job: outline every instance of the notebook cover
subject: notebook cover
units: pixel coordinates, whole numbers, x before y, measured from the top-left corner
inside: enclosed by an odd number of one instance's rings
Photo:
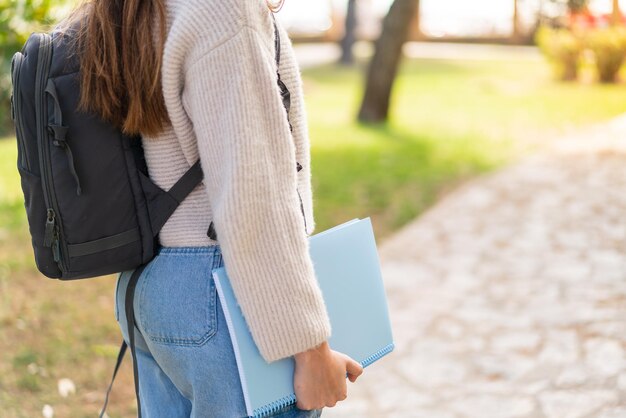
[[[345,353],[366,367],[394,349],[386,298],[381,273],[377,249],[370,218],[361,220],[355,219],[310,237],[310,253],[331,321],[332,333],[329,343],[332,349]],[[284,359],[268,364],[262,358],[254,342],[238,305],[224,268],[214,269],[213,274],[233,345],[243,389],[248,416],[264,417],[296,401],[293,386],[294,362],[292,358]]]

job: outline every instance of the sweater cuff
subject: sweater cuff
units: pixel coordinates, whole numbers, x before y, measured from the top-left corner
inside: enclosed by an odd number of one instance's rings
[[[238,298],[247,323],[256,344],[262,356],[268,363],[288,357],[315,347],[327,340],[331,334],[331,326],[323,297],[312,268],[281,269],[260,263],[252,271],[242,272],[240,264],[233,266],[235,277],[254,277],[254,281],[245,281],[231,280],[232,286],[239,287]]]
[[[282,326],[285,324],[278,324],[268,329],[259,329],[262,335],[258,340],[258,347],[262,356],[268,363],[292,356],[316,347],[328,340],[331,334],[331,329],[329,321],[325,315],[311,315],[306,320],[307,323],[295,328],[289,328]],[[275,336],[285,336],[278,344],[274,340]]]

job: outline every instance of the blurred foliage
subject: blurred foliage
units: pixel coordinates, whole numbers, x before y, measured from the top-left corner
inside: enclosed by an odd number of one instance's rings
[[[579,12],[585,10],[589,4],[591,0],[548,0],[552,3],[561,5],[564,7],[566,7],[569,12]]]
[[[558,6],[558,8],[562,14],[583,12],[589,7],[590,0],[548,0],[547,3]]]
[[[583,30],[574,30],[563,28],[554,28],[543,26],[538,31],[536,37],[537,44],[542,52],[552,64],[557,78],[561,80],[576,80],[583,61],[587,56],[591,57],[595,65],[598,81],[605,83],[612,83],[618,81],[618,76],[626,57],[626,28],[620,26],[591,28]]]
[[[10,71],[11,59],[14,53],[20,50],[30,34],[35,31],[41,31],[45,30],[65,13],[69,5],[75,3],[71,0],[0,0],[0,133],[5,133],[13,129],[10,117],[10,102],[11,86]]]
[[[569,10],[573,12],[576,12],[584,10],[587,6],[589,2],[589,0],[567,0],[567,5]]]
[[[580,56],[583,46],[581,40],[568,29],[554,28],[543,26],[537,31],[536,38],[536,42],[542,52],[550,61],[554,69],[557,79],[562,80],[576,80],[578,73],[578,65]]]
[[[585,46],[593,53],[599,80],[605,83],[611,83],[617,81],[617,76],[623,64],[626,57],[626,28],[620,27],[610,27],[608,28],[595,29],[585,33],[584,38]]]

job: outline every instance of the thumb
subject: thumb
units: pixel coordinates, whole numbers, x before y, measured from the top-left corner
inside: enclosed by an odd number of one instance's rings
[[[354,383],[357,379],[363,372],[363,368],[359,363],[348,357],[346,363],[346,372],[347,370],[349,380]]]

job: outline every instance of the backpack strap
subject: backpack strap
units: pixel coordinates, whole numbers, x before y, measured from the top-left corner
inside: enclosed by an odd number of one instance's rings
[[[126,340],[122,340],[114,370],[111,381],[106,393],[105,398],[104,404],[102,408],[100,413],[99,418],[103,418],[108,404],[110,393],[112,389],[113,383],[116,376],[120,367],[127,349],[127,345],[125,341]]]
[[[134,296],[138,280],[148,263],[145,263],[135,269],[132,274],[127,285],[125,297],[125,309],[129,338],[128,346],[124,340],[120,347],[115,367],[110,384],[107,390],[104,403],[100,413],[99,418],[104,418],[110,392],[121,363],[128,347],[130,348],[132,358],[135,390],[138,412],[138,418],[142,418],[141,404],[139,390],[139,380],[135,341],[135,331]]]
[[[125,300],[125,308],[127,323],[129,338],[129,345],[133,361],[134,386],[135,386],[136,399],[138,412],[138,418],[142,418],[142,414],[139,387],[139,378],[135,342],[135,326],[134,303],[134,296],[138,280],[147,265],[147,262],[134,270],[127,286]]]
[[[188,171],[166,192],[158,186],[144,173],[140,172],[140,178],[144,194],[146,198],[153,236],[156,237],[166,222],[182,202],[195,188],[203,179],[203,172],[201,166],[200,159],[188,169]]]
[[[200,160],[198,160],[195,164],[191,166],[185,174],[169,189],[167,193],[180,204],[195,188],[203,179],[203,173]]]
[[[70,172],[72,175],[76,184],[76,195],[79,196],[82,194],[82,190],[80,180],[75,167],[74,159],[67,137],[68,127],[63,125],[63,120],[60,102],[54,81],[49,78],[45,90],[45,92],[52,97],[54,105],[52,114],[53,118],[53,123],[50,123],[47,127],[47,131],[54,137],[52,144],[63,149],[67,157]]]
[[[275,44],[275,57],[277,72],[277,83],[279,87],[281,95],[281,98],[287,114],[287,118],[291,132],[293,132],[293,128],[289,119],[289,113],[291,106],[291,97],[290,92],[287,87],[284,83],[281,78],[279,69],[280,65],[281,49],[281,43],[279,30],[273,13],[271,15],[273,20]]]

